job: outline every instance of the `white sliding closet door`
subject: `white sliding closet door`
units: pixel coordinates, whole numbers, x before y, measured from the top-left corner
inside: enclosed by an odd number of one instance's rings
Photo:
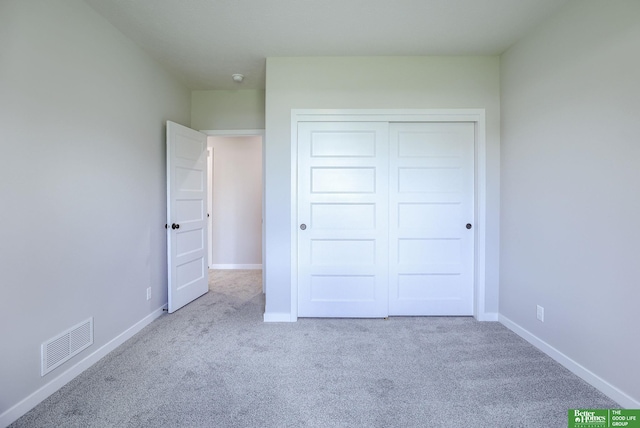
[[[475,128],[473,123],[398,123],[390,125],[389,226],[389,315],[473,315],[474,205],[474,152]]]
[[[388,123],[324,122],[299,123],[298,133],[298,315],[302,317],[386,317],[388,309],[388,203]]]
[[[374,122],[298,122],[297,172],[298,228],[297,233],[298,317],[385,317],[391,315],[473,315],[474,282],[474,192],[475,124],[470,122],[420,122],[404,123]]]

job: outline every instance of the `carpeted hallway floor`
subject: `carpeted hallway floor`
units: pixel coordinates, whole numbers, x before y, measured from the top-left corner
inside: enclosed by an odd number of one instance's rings
[[[369,319],[301,319],[296,323],[263,323],[264,297],[261,291],[261,271],[210,271],[210,292],[172,315],[164,315],[14,423],[12,427],[463,427],[566,427],[568,408],[614,408],[619,406],[498,323],[480,323],[471,318],[456,317]]]

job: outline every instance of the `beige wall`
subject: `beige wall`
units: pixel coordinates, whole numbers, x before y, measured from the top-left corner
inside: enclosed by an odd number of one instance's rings
[[[265,90],[210,90],[208,91],[192,91],[191,100],[191,128],[198,130],[228,130],[265,129]]]
[[[640,353],[638,305],[640,301],[640,142],[640,83],[640,2],[582,0],[571,2],[532,34],[512,47],[502,58],[502,179],[500,301],[500,315],[531,338],[535,338],[578,364],[617,401],[628,407],[640,408]],[[536,320],[536,304],[545,307],[545,323]]]
[[[7,425],[74,375],[61,375],[95,353],[141,322],[148,322],[167,303],[166,252],[165,120],[170,120],[189,125],[190,92],[81,0],[4,0],[0,2],[0,149],[0,221],[4,226],[0,240],[0,341],[0,426]],[[92,316],[95,324],[94,345],[42,378],[40,374],[40,344]],[[146,287],[152,287],[151,301],[146,299]]]
[[[311,58],[268,58],[266,90],[265,198],[266,251],[265,255],[267,300],[265,318],[284,319],[291,311],[291,187],[291,109],[432,109],[477,108],[486,109],[487,129],[487,238],[486,311],[498,313],[498,241],[500,116],[499,83],[499,57],[316,57]]]

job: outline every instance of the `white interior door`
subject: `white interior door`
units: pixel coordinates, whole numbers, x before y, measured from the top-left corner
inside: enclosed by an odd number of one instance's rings
[[[298,127],[298,317],[386,317],[388,308],[388,279],[387,275],[388,237],[387,221],[388,213],[388,123],[324,122],[302,122]]]
[[[473,123],[396,123],[390,125],[389,260],[389,315],[473,315],[474,207],[474,154],[475,128]]]
[[[168,120],[167,125],[167,226],[168,248],[168,311],[171,313],[204,294],[208,291],[208,271],[207,260],[208,256],[207,221],[207,141],[206,135]]]

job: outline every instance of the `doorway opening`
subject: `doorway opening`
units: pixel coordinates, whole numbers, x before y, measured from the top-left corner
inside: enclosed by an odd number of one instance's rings
[[[243,269],[260,270],[263,266],[263,189],[263,152],[264,130],[240,130],[238,131],[203,131],[207,136],[209,193],[208,198],[208,236],[209,240],[208,263],[209,269]]]
[[[209,269],[262,269],[262,136],[208,136],[209,162],[211,166],[209,170],[209,222],[210,228]]]

